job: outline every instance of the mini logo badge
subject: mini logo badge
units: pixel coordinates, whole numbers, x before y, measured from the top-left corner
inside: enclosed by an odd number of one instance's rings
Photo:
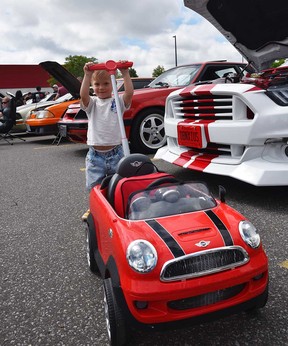
[[[134,167],[139,167],[142,163],[143,162],[135,161],[130,163],[132,164],[131,165]]]
[[[202,240],[194,245],[197,245],[195,246],[202,247],[207,247],[210,243],[210,241],[206,241]]]

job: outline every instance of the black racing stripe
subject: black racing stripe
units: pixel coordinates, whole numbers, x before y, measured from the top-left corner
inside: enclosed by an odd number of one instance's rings
[[[153,220],[147,220],[146,223],[159,235],[169,248],[175,258],[178,257],[186,255],[180,246],[176,241],[169,233],[166,229],[159,224],[156,220],[152,219]]]
[[[223,238],[224,242],[226,246],[230,246],[233,245],[233,240],[229,232],[223,223],[218,217],[212,210],[207,210],[206,213],[213,222],[216,225],[220,232]]]

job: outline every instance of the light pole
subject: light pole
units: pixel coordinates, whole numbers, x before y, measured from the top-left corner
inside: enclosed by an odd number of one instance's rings
[[[174,45],[175,49],[175,66],[177,66],[177,44],[176,35],[173,36],[174,40],[174,44],[176,45]]]

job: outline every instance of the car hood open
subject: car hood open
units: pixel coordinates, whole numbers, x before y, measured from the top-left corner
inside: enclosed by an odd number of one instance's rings
[[[81,82],[73,75],[61,65],[59,63],[52,61],[44,61],[46,62],[41,62],[39,65],[44,69],[68,90],[74,98],[79,98],[80,96],[80,92]]]
[[[184,0],[184,5],[201,15],[217,28],[226,38],[258,72],[269,67],[274,60],[288,57],[288,28],[287,24],[288,12],[288,0],[278,0],[276,4],[268,0]]]

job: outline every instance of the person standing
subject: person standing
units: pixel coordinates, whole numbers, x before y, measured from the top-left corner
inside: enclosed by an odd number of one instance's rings
[[[15,103],[16,107],[20,106],[25,104],[24,98],[21,90],[17,90],[15,94]]]
[[[84,76],[80,90],[80,108],[86,112],[88,120],[87,143],[89,149],[86,158],[86,189],[90,192],[94,185],[100,184],[105,176],[115,173],[118,162],[124,156],[123,152],[121,134],[117,113],[115,98],[111,95],[113,91],[111,77],[106,70],[101,70],[91,71],[89,67],[95,63],[89,62],[84,65]],[[124,82],[124,93],[119,96],[119,100],[122,114],[130,107],[134,90],[132,82],[130,77],[128,68],[120,69]],[[97,96],[90,96],[90,88],[91,82],[94,93]]]

